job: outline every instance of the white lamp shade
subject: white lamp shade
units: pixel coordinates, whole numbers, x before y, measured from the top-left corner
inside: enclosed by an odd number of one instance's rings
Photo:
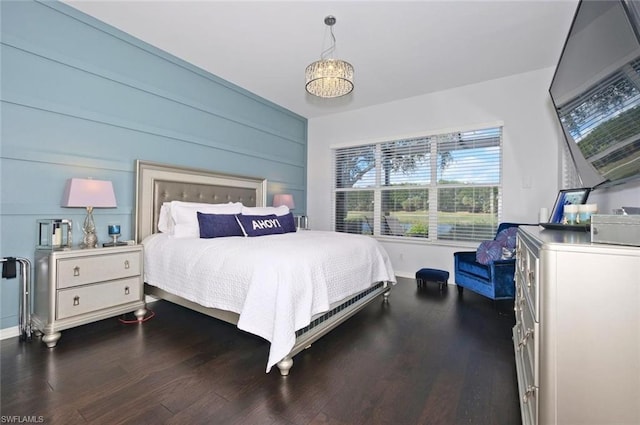
[[[117,205],[113,186],[111,181],[96,180],[90,179],[71,178],[67,180],[62,200],[62,207],[82,207],[105,208],[115,208]]]
[[[273,206],[276,207],[284,205],[286,206],[290,209],[294,209],[295,205],[294,200],[292,194],[275,194],[273,200]]]

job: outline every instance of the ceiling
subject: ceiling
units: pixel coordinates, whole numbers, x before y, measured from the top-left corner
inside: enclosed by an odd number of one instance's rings
[[[338,113],[556,65],[577,5],[578,0],[428,1],[188,1],[64,0],[69,5],[298,114],[308,118]],[[323,18],[333,14],[337,20],[333,30],[337,41],[334,57],[350,62],[355,67],[355,89],[350,95],[333,99],[320,99],[305,93],[304,69],[330,45],[330,36]]]

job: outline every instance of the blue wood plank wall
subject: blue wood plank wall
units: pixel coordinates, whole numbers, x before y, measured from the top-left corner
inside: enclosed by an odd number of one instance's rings
[[[69,218],[74,220],[74,240],[79,243],[84,210],[59,207],[66,178],[76,177],[112,180],[118,204],[117,209],[96,209],[94,215],[100,241],[106,241],[108,222],[120,222],[124,239],[133,238],[135,182],[134,160],[138,159],[266,178],[269,182],[268,203],[275,193],[293,193],[296,204],[296,213],[306,213],[306,119],[58,2],[24,1],[1,1],[1,105],[0,183],[1,197],[0,222],[0,255],[32,258],[37,237],[36,220],[43,218]],[[1,314],[0,329],[17,325],[19,279],[0,281]]]

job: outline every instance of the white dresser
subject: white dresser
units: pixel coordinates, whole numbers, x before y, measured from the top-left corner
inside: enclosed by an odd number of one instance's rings
[[[582,232],[547,230],[532,226],[523,226],[518,230],[516,276],[515,323],[513,337],[523,424],[597,425],[614,424],[640,424],[640,248],[614,245],[590,244],[590,233]]]
[[[146,315],[143,288],[143,245],[128,246],[87,249],[60,250],[56,251],[37,250],[35,256],[34,308],[31,319],[34,329],[44,334],[42,340],[50,347],[54,347],[61,336],[61,330],[133,311],[139,321]]]

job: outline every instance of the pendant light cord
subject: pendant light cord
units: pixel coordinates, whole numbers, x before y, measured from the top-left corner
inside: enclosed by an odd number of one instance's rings
[[[335,34],[334,36],[333,30],[333,26],[336,22],[336,18],[330,15],[325,17],[324,22],[329,28],[332,42],[331,46],[323,51],[321,54],[321,60],[325,60],[325,57],[329,54],[333,53],[335,51],[336,41]]]
[[[327,55],[332,53],[335,51],[336,39],[333,32],[333,26],[331,25],[329,26],[330,32],[330,34],[332,42],[331,46],[324,50],[321,54],[321,60],[325,60]]]

